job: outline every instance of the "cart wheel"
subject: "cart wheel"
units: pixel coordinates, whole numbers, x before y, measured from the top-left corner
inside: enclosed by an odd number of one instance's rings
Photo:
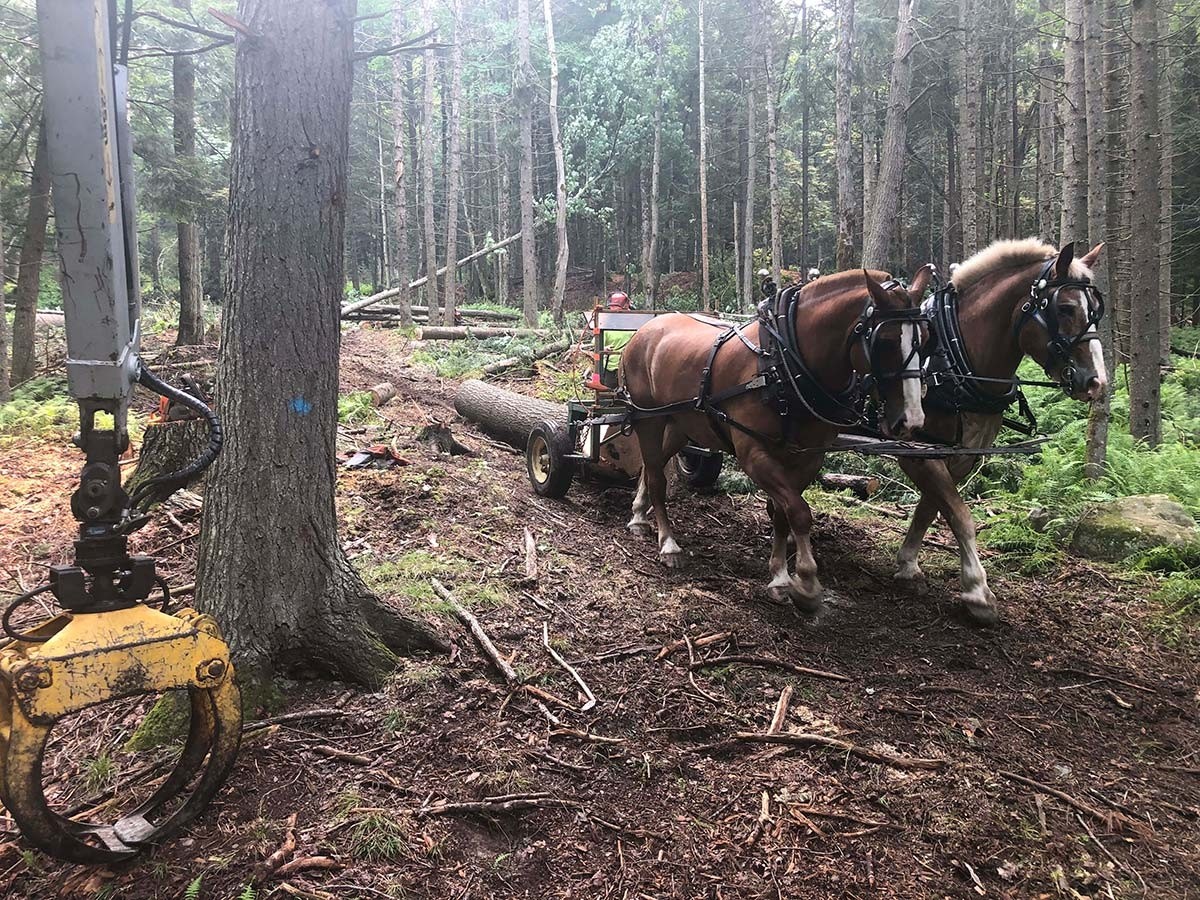
[[[675,456],[676,470],[691,490],[698,491],[708,490],[715,486],[723,466],[723,455],[719,453],[703,453],[692,447],[686,447]]]
[[[558,500],[567,494],[574,475],[574,463],[567,456],[572,450],[566,429],[561,425],[548,421],[544,421],[531,429],[526,449],[527,474],[534,492],[541,496]]]

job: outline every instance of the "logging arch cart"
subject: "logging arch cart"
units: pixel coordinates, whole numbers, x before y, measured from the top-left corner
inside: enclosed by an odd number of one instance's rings
[[[637,479],[643,465],[632,423],[631,409],[615,394],[618,357],[631,337],[640,327],[671,310],[611,310],[598,307],[587,314],[587,327],[580,346],[593,362],[592,373],[584,385],[595,397],[587,401],[568,401],[565,417],[547,418],[532,427],[525,443],[526,468],[531,487],[538,495],[556,499],[566,495],[577,473],[620,479]],[[675,458],[676,470],[682,480],[695,491],[713,488],[722,469],[723,455],[718,451],[689,444]],[[704,318],[716,325],[732,324],[721,320]]]

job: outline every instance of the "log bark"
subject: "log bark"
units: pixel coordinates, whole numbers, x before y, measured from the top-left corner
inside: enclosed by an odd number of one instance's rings
[[[395,386],[390,382],[383,382],[373,386],[370,390],[371,399],[373,407],[379,407],[384,405],[396,396],[397,392]]]
[[[494,375],[525,363],[531,363],[558,353],[566,352],[571,346],[569,341],[560,341],[542,347],[531,356],[527,357],[511,357],[495,361],[484,366],[482,372],[486,375]]]
[[[566,424],[567,406],[515,393],[478,380],[468,380],[461,385],[455,399],[455,409],[463,418],[476,424],[490,436],[523,450],[533,427],[545,420]]]
[[[200,419],[187,419],[179,421],[170,421],[148,426],[144,431],[136,468],[124,485],[126,492],[131,494],[146,481],[181,469],[200,455],[208,444],[209,434],[206,423]]]
[[[480,340],[498,337],[526,337],[543,336],[546,332],[534,329],[524,329],[460,326],[427,326],[417,329],[417,339],[422,340],[460,340],[472,338]]]
[[[1084,73],[1084,47],[1083,34],[1084,0],[1065,0],[1064,85],[1060,115],[1064,130],[1061,222],[1059,240],[1060,245],[1081,238],[1087,223],[1087,203],[1086,180],[1088,143]]]
[[[880,482],[877,477],[838,473],[821,473],[819,480],[822,487],[832,490],[850,490],[861,499],[867,499],[879,490]]]
[[[339,343],[338,305],[344,289],[344,234],[353,54],[353,0],[298,4],[287,0],[241,0],[239,17],[253,37],[237,37],[229,227],[229,297],[225,308],[216,381],[216,403],[226,426],[226,442],[207,486],[198,571],[197,606],[220,620],[242,679],[262,680],[278,669],[301,669],[378,687],[394,669],[398,652],[447,647],[428,627],[371,594],[340,547],[334,503]]]
[[[36,373],[36,358],[34,347],[37,308],[49,210],[50,172],[46,146],[44,120],[39,126],[37,147],[33,164],[25,232],[20,257],[18,278],[16,288],[12,343],[11,383],[15,386],[31,379]]]
[[[486,322],[515,322],[520,320],[521,314],[496,310],[463,307],[456,311],[459,317],[476,319]],[[376,313],[381,318],[403,316],[403,306],[381,304],[368,309],[343,311],[343,320],[356,317],[367,318]],[[428,308],[424,306],[409,306],[408,311],[411,325],[413,320],[428,320]]]
[[[961,192],[962,254],[965,259],[982,248],[978,224],[979,216],[979,119],[982,94],[978,34],[978,0],[959,0],[959,24],[964,43],[960,58],[960,81],[962,93],[960,97],[958,146],[959,152],[959,187]]]

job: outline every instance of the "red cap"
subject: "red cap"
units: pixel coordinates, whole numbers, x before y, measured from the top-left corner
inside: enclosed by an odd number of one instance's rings
[[[609,309],[630,309],[630,300],[627,294],[619,291],[611,294],[608,299],[608,305]]]

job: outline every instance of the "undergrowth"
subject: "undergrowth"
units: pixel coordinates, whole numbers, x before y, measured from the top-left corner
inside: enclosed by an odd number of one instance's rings
[[[466,608],[499,606],[508,599],[508,591],[501,585],[473,580],[472,562],[457,557],[437,556],[421,549],[386,559],[362,558],[358,564],[359,571],[367,584],[372,590],[383,595],[403,597],[418,612],[447,613],[451,610],[449,604],[437,595],[430,580],[435,578],[452,590],[456,599]]]
[[[67,392],[66,380],[62,377],[39,377],[31,380],[13,389],[11,401],[0,405],[0,440],[16,437],[58,437],[69,436],[78,425],[78,408]]]

